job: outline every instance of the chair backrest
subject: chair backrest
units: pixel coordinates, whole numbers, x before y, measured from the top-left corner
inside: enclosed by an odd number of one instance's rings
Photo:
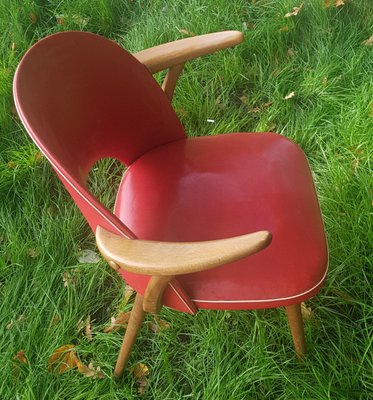
[[[168,99],[146,68],[131,55],[114,42],[94,34],[83,32],[65,32],[52,35],[38,42],[26,53],[17,69],[14,82],[14,96],[19,115],[29,134],[46,156],[94,230],[98,224],[118,233],[131,237],[135,236],[87,190],[86,184],[89,171],[95,162],[101,158],[110,157],[118,159],[128,166],[144,153],[157,146],[185,137],[185,133]]]

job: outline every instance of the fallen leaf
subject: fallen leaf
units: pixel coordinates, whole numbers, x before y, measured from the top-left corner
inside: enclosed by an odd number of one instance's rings
[[[242,103],[246,103],[248,99],[247,96],[243,96],[245,95],[242,96],[239,98]]]
[[[36,258],[38,256],[38,252],[34,249],[28,249],[27,254],[28,257],[32,258]]]
[[[297,16],[300,11],[301,11],[304,6],[304,3],[301,3],[300,6],[296,7],[293,7],[293,11],[286,14],[285,15],[284,17],[287,18],[294,16]]]
[[[195,33],[189,31],[185,29],[179,29],[179,32],[185,35],[191,36],[195,36]]]
[[[295,91],[291,92],[282,99],[287,100],[293,98],[295,96],[295,92],[293,92]]]
[[[86,264],[94,264],[100,262],[100,256],[95,252],[89,249],[85,249],[78,253],[77,258],[79,262],[79,263]]]
[[[60,347],[55,350],[51,356],[48,361],[48,369],[58,373],[58,374],[62,374],[68,370],[77,367],[79,362],[78,358],[74,350],[75,346],[72,344],[68,344]]]
[[[154,323],[153,321],[149,322],[149,328],[153,333],[157,333],[161,331],[164,331],[170,328],[171,326],[170,324],[163,320],[159,319],[155,316],[154,319]]]
[[[52,320],[52,323],[55,325],[59,323],[60,322],[60,318],[58,314],[55,314]]]
[[[325,0],[325,8],[330,8],[331,4],[330,0]]]
[[[309,306],[308,308],[304,302],[302,302],[301,305],[301,311],[303,319],[308,320],[313,318],[314,316],[314,312]]]
[[[122,329],[127,327],[129,319],[130,319],[131,312],[121,312],[118,316],[117,318],[112,317],[111,320],[111,324],[108,328],[107,326],[104,330],[104,333],[108,333]]]
[[[16,167],[16,163],[11,161],[7,163],[7,166],[10,168],[14,169]]]
[[[78,277],[77,275],[78,269],[72,269],[71,272],[66,271],[63,273],[63,277],[64,287],[67,287],[75,285],[78,281]]]
[[[88,316],[86,320],[85,329],[85,336],[87,337],[88,341],[92,341],[93,339],[92,333],[91,326],[90,316]]]
[[[124,299],[121,305],[123,307],[127,304],[134,293],[134,289],[128,285],[126,285],[124,297]]]
[[[40,151],[36,151],[34,155],[34,157],[36,161],[41,161],[39,160],[43,159],[43,156],[41,152]]]
[[[37,21],[37,16],[33,13],[29,13],[29,17],[32,23],[35,24]]]
[[[335,0],[335,7],[339,7],[345,5],[345,0]]]
[[[359,165],[359,158],[355,158],[353,161],[352,166],[353,164],[353,174],[356,175],[357,173],[357,172]]]
[[[141,363],[137,364],[136,364],[133,369],[133,374],[135,377],[135,378],[139,379],[143,378],[149,374],[149,370],[147,366],[145,364]]]
[[[140,396],[141,396],[145,395],[147,387],[148,387],[148,383],[147,379],[143,378],[145,379],[141,379],[136,383],[138,383],[138,387],[137,391]]]
[[[6,329],[8,330],[12,329],[14,325],[14,321],[12,320],[6,325]]]
[[[280,27],[279,32],[288,32],[289,31],[289,27],[287,26],[285,26],[281,28]]]
[[[186,117],[187,117],[187,113],[185,109],[181,108],[179,108],[176,110],[181,116]]]
[[[26,316],[25,314],[21,314],[17,319],[17,321],[21,323],[25,321],[26,320]]]
[[[371,36],[366,40],[362,42],[363,45],[370,46],[373,44],[373,35]]]
[[[260,107],[256,107],[252,109],[251,110],[252,113],[256,113],[260,111]]]
[[[287,53],[289,57],[293,57],[295,56],[295,52],[292,48],[288,48]]]
[[[97,378],[101,379],[105,377],[99,366],[95,369],[92,362],[90,362],[88,366],[87,366],[79,361],[78,361],[77,365],[78,371],[84,375],[93,379],[97,379]]]
[[[22,363],[27,365],[28,364],[27,360],[25,356],[24,350],[21,350],[17,352],[15,356],[13,356],[13,360],[18,361]]]
[[[61,14],[62,15],[57,15],[56,18],[57,24],[62,25],[66,24],[65,23],[65,16]]]

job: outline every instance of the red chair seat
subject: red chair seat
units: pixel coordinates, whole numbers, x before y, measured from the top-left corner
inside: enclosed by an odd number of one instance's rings
[[[300,148],[290,140],[273,133],[232,133],[216,136],[180,139],[158,147],[146,153],[130,165],[122,181],[116,202],[115,213],[135,234],[138,238],[165,241],[192,241],[218,239],[263,230],[271,230],[273,237],[271,246],[250,257],[209,271],[177,277],[183,289],[199,308],[222,309],[243,309],[275,307],[297,303],[311,297],[319,290],[326,275],[327,263],[327,251],[323,225],[311,173],[305,156]],[[165,296],[165,305],[181,309],[171,296]]]

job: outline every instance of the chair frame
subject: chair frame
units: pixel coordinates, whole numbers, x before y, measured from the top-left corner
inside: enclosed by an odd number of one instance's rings
[[[271,241],[271,233],[266,231],[257,232],[232,238],[205,242],[173,243],[149,241],[125,238],[108,231],[98,225],[96,232],[96,240],[99,250],[112,268],[116,270],[122,268],[128,271],[152,276],[143,296],[137,292],[128,326],[125,333],[114,371],[114,378],[120,378],[127,364],[129,356],[145,317],[146,313],[158,313],[162,306],[162,298],[164,291],[175,276],[210,269],[251,255],[267,247]],[[152,74],[169,69],[162,85],[163,90],[171,102],[176,85],[185,63],[189,60],[227,48],[241,43],[243,39],[243,33],[235,31],[226,31],[188,38],[156,46],[133,54]],[[297,357],[301,359],[306,354],[306,349],[301,308],[301,303],[285,306],[288,321],[294,344]]]

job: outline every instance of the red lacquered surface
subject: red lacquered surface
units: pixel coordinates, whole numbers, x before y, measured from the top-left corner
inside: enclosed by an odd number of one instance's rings
[[[232,134],[206,138],[188,139],[168,100],[150,74],[139,62],[113,42],[93,34],[78,32],[66,32],[53,35],[39,42],[28,51],[17,69],[14,85],[15,103],[21,119],[30,135],[46,156],[94,231],[98,224],[114,232],[130,237],[177,241],[221,238],[266,229],[273,233],[273,242],[267,249],[245,260],[203,273],[179,277],[165,293],[164,304],[183,311],[191,312],[190,296],[199,307],[240,309],[277,306],[296,303],[309,297],[319,289],[326,271],[326,246],[322,223],[311,175],[303,152],[291,142],[276,134]],[[116,216],[102,205],[86,188],[87,175],[94,162],[103,157],[115,157],[130,166],[118,194]],[[149,278],[121,271],[127,282],[142,294]]]
[[[157,148],[147,153],[131,165],[124,178],[117,198],[116,215],[139,237],[145,239],[172,241],[189,241],[217,239],[262,230],[272,231],[273,238],[270,246],[251,257],[216,269],[180,277],[179,282],[200,308],[247,308],[270,307],[289,304],[308,298],[318,290],[324,278],[327,264],[327,252],[322,221],[311,174],[307,161],[301,149],[294,143],[279,135],[270,133],[240,133],[182,140]]]

